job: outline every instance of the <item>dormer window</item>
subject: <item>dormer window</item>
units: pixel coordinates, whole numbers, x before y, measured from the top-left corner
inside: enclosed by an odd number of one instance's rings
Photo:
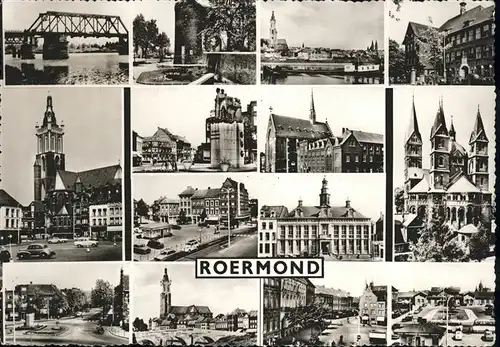
[[[275,218],[273,217],[275,217],[275,212],[273,209],[271,212],[271,217]]]

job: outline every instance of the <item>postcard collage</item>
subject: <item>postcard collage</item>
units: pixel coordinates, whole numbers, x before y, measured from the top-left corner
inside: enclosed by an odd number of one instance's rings
[[[0,285],[0,344],[28,345],[295,346],[495,346],[496,139],[495,134],[495,1],[413,1],[169,0],[118,1],[4,0],[0,1]],[[226,269],[231,260],[298,264],[305,259],[321,260],[323,276],[198,277],[198,263],[210,258]]]

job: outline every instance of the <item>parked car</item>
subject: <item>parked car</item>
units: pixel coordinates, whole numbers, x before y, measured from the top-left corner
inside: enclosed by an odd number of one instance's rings
[[[493,332],[489,330],[485,330],[483,336],[483,340],[486,341],[494,341],[494,336]]]
[[[155,261],[165,261],[167,260],[175,254],[176,252],[174,249],[168,248],[167,249],[163,251],[154,258]]]
[[[194,239],[190,239],[185,245],[183,249],[184,252],[191,252],[197,250],[199,247],[199,241]]]
[[[406,316],[401,320],[404,322],[409,322],[413,320],[413,316],[412,315],[408,315]]]
[[[47,240],[48,245],[49,244],[56,244],[63,243],[67,242],[67,239],[63,239],[58,237],[53,237]]]
[[[96,240],[92,240],[91,238],[87,237],[79,237],[81,238],[76,238],[74,241],[74,246],[79,247],[77,248],[90,247],[97,247],[98,245],[98,241]]]
[[[182,228],[181,225],[173,224],[175,225],[171,225],[171,228],[175,230],[180,230]]]
[[[36,244],[32,244],[27,247],[27,248],[23,250],[19,250],[17,253],[17,258],[20,259],[27,259],[31,258],[36,257],[43,259],[53,258],[56,254],[56,252],[50,249],[47,245]]]
[[[0,263],[9,262],[12,260],[11,255],[9,251],[5,249],[1,249],[3,250],[0,250]]]
[[[156,240],[152,239],[153,240],[149,240],[147,244],[148,247],[156,249],[162,249],[166,246],[160,241]]]
[[[151,249],[145,246],[138,245],[134,245],[134,253],[137,254],[147,254],[151,253]]]
[[[163,237],[170,237],[174,235],[169,231],[163,233]]]

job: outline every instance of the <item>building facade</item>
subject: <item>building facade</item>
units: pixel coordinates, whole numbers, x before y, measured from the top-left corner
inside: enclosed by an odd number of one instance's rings
[[[133,166],[140,166],[142,163],[142,156],[143,140],[144,138],[134,131],[132,131],[132,162]]]
[[[129,288],[129,276],[125,274],[123,268],[120,271],[120,281],[118,285],[114,289],[114,306],[113,310],[114,316],[114,324],[119,325],[126,330],[128,330],[129,322],[129,301],[130,297]]]
[[[22,227],[23,221],[23,206],[3,189],[0,189],[0,231],[1,239],[0,243],[5,244],[11,242],[20,242],[19,237],[19,231]]]
[[[423,226],[440,217],[446,225],[457,234],[457,239],[467,244],[469,237],[478,231],[477,226],[491,217],[491,201],[492,195],[489,190],[488,139],[486,135],[480,111],[478,106],[475,123],[470,135],[469,146],[465,147],[456,141],[456,133],[452,120],[448,128],[442,101],[441,99],[431,130],[430,145],[430,169],[424,169],[422,165],[422,148],[424,144],[420,133],[417,114],[414,102],[413,103],[409,127],[405,139],[405,182],[403,195],[405,216],[403,226],[407,231],[416,230],[413,225]],[[408,235],[408,239],[418,239],[418,235]],[[485,226],[491,228],[490,224]]]
[[[345,291],[332,288],[328,288],[324,286],[315,286],[315,304],[322,305],[328,307],[331,309],[341,311],[346,310],[350,310],[354,308],[353,303],[353,297],[349,293]]]
[[[156,132],[152,136],[146,137],[142,139],[142,156],[141,161],[145,163],[161,163],[170,164],[175,170],[177,167],[177,162],[187,159],[191,159],[191,144],[184,137],[172,133],[167,129],[158,127]]]
[[[276,335],[279,335],[280,329],[281,292],[281,280],[278,278],[265,278],[263,286],[263,326],[262,328],[264,341],[271,339]]]
[[[361,321],[365,324],[376,325],[385,325],[387,318],[387,286],[375,286],[372,281],[371,283],[365,285],[365,289],[359,300],[359,313]]]
[[[372,234],[373,224],[371,220],[352,207],[349,200],[342,206],[330,206],[330,195],[328,191],[328,182],[325,177],[322,182],[319,205],[306,207],[300,199],[297,206],[290,213],[285,206],[265,206],[261,208],[259,231],[259,247],[259,255],[270,257],[311,255],[324,256],[341,256],[346,258],[360,256],[372,256]]]
[[[310,115],[308,120],[282,116],[271,113],[266,134],[265,167],[265,172],[322,172],[383,172],[384,144],[384,138],[382,134],[371,133],[353,129],[343,128],[341,136],[335,136],[327,122],[317,122],[313,93],[311,95]]]
[[[403,43],[405,47],[405,58],[407,70],[426,71],[428,72],[434,68],[426,61],[426,36],[429,31],[435,31],[445,35],[445,43],[446,47],[444,58],[447,78],[464,78],[471,74],[475,74],[481,77],[494,79],[494,65],[495,47],[494,43],[495,29],[494,15],[495,5],[485,7],[478,5],[471,9],[467,10],[465,2],[461,2],[457,15],[451,18],[439,27],[432,27],[419,23],[409,22]],[[441,74],[444,68],[436,72]]]
[[[167,223],[172,224],[176,224],[179,216],[180,206],[180,200],[176,199],[171,199],[167,197],[161,197],[156,200],[153,204],[154,209],[153,214],[156,220]]]

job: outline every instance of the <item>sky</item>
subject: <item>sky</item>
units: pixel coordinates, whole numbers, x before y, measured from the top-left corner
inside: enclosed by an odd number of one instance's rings
[[[391,263],[392,273],[398,275],[392,277],[392,283],[394,287],[400,291],[426,290],[432,287],[441,287],[454,286],[459,287],[464,291],[473,291],[481,280],[483,285],[491,289],[495,289],[495,282],[494,263],[432,263],[408,263]]]
[[[349,292],[352,296],[357,297],[361,296],[365,288],[365,283],[369,283],[373,281],[374,285],[389,285],[392,278],[389,264],[374,262],[330,262],[328,261],[324,263],[325,278],[310,278],[311,282],[315,285],[322,285],[331,288],[343,290]]]
[[[138,264],[132,264],[132,304],[131,319],[138,317],[147,321],[151,318],[159,317],[160,311],[160,299],[161,287],[160,282],[163,276],[166,265],[169,277],[172,282],[171,287],[171,305],[176,306],[203,305],[208,306],[213,313],[214,317],[218,314],[227,314],[238,308],[248,311],[259,309],[259,280],[253,279],[195,279],[195,271],[194,262],[176,263],[171,262],[164,265],[150,263]]]
[[[5,190],[20,203],[26,207],[33,199],[33,169],[37,148],[35,124],[41,125],[46,107],[46,100],[48,95],[52,96],[55,115],[58,124],[64,123],[65,132],[63,146],[66,159],[66,171],[81,171],[123,163],[122,156],[122,122],[123,114],[122,89],[113,87],[94,87],[90,88],[80,87],[46,88],[30,87],[32,88],[9,88],[3,90],[2,101],[2,136],[1,140],[2,150],[1,162],[2,172],[2,185]]]
[[[472,88],[452,87],[427,87],[423,88],[402,87],[394,89],[394,187],[402,186],[404,182],[404,140],[409,125],[412,105],[412,95],[415,94],[415,105],[419,128],[423,142],[423,168],[430,169],[430,132],[438,107],[440,95],[443,97],[443,106],[447,127],[449,131],[452,115],[456,134],[456,140],[468,151],[469,145],[469,139],[475,123],[478,105],[479,104],[484,126],[489,143],[488,150],[489,154],[490,190],[493,191],[495,181],[490,173],[494,173],[495,143],[494,127],[495,123],[495,101],[494,87],[476,87]]]
[[[305,119],[309,119],[311,100],[311,91],[313,92],[317,120],[323,122],[327,120],[335,136],[341,136],[343,127],[352,129],[384,134],[385,130],[385,88],[366,86],[359,88],[316,87],[312,88],[291,86],[282,86],[278,88],[267,86],[260,86],[262,93],[262,101],[258,105],[260,115],[257,120],[259,152],[265,152],[266,134],[269,120],[270,108],[271,106],[274,114],[290,117]]]
[[[359,173],[341,174],[337,173],[335,174],[326,174],[330,196],[330,205],[335,206],[344,206],[348,197],[351,202],[351,207],[375,221],[380,217],[380,213],[385,210],[385,175],[376,173]],[[283,205],[287,207],[289,211],[296,207],[300,198],[303,200],[303,205],[315,206],[319,206],[319,195],[321,190],[324,174],[284,174],[280,175],[272,174],[259,175],[265,178],[260,181],[258,196],[259,202],[259,206],[268,205]]]
[[[175,26],[174,7],[174,1],[140,1],[138,2],[129,3],[129,6],[133,6],[134,18],[141,13],[147,21],[152,19],[156,20],[157,25],[160,33],[165,32],[170,40],[172,50],[174,46],[174,30]]]
[[[377,39],[379,49],[383,49],[384,43],[384,1],[379,1],[358,3],[333,1],[272,1],[266,2],[260,1],[259,13],[261,38],[269,38],[269,30],[271,14],[274,9],[276,21],[276,27],[279,39],[286,39],[288,45],[297,47],[303,45],[313,47],[324,47],[340,49],[364,49]]]
[[[3,282],[6,289],[12,290],[15,285],[28,284],[31,282],[34,284],[54,284],[60,289],[76,287],[88,292],[92,289],[97,279],[102,279],[107,281],[114,286],[119,285],[120,275],[120,270],[123,266],[125,274],[129,274],[130,264],[114,262],[84,262],[62,263],[52,262],[50,263],[40,263],[36,264],[36,272],[33,263],[4,263],[3,276]]]
[[[132,129],[144,137],[152,136],[156,131],[158,127],[166,128],[172,133],[186,137],[194,149],[205,140],[205,120],[210,116],[210,112],[214,107],[216,87],[212,86],[202,86],[195,88],[189,88],[183,87],[153,88],[134,88],[131,93]],[[242,106],[242,112],[246,111],[246,106],[252,101],[257,99],[258,88],[245,86],[224,86],[227,96],[239,98]]]
[[[388,25],[388,36],[401,44],[407,29],[408,24],[410,21],[426,25],[430,25],[429,18],[430,17],[434,26],[439,27],[448,20],[460,14],[460,3],[463,0],[449,0],[447,1],[432,1],[416,2],[404,1],[401,5],[400,12],[396,11],[396,7],[392,1],[388,1],[388,9],[392,15],[393,13],[396,18],[391,18],[387,17]],[[466,10],[471,9],[479,5],[478,2],[466,1]],[[494,4],[494,1],[480,1],[484,8]]]
[[[133,175],[132,184],[132,197],[137,200],[142,199],[148,204],[152,204],[154,200],[158,199],[161,195],[171,199],[179,199],[178,195],[189,186],[200,189],[215,188],[220,188],[227,177],[244,184],[249,194],[249,198],[258,198],[258,194],[262,179],[256,174],[250,175],[243,173],[234,173],[229,176],[223,174],[212,173],[208,174],[169,174],[165,175],[161,174],[137,174]]]
[[[48,11],[54,11],[78,13],[110,15],[119,16],[128,32],[132,34],[132,22],[134,14],[133,7],[129,2],[101,1],[34,1],[24,2],[16,0],[3,0],[3,24],[4,30],[24,30],[29,28],[35,21],[40,13],[44,13]],[[109,41],[117,41],[112,39],[100,38],[102,39],[92,38],[74,38],[68,40],[75,43],[86,42],[95,42],[99,43]]]

